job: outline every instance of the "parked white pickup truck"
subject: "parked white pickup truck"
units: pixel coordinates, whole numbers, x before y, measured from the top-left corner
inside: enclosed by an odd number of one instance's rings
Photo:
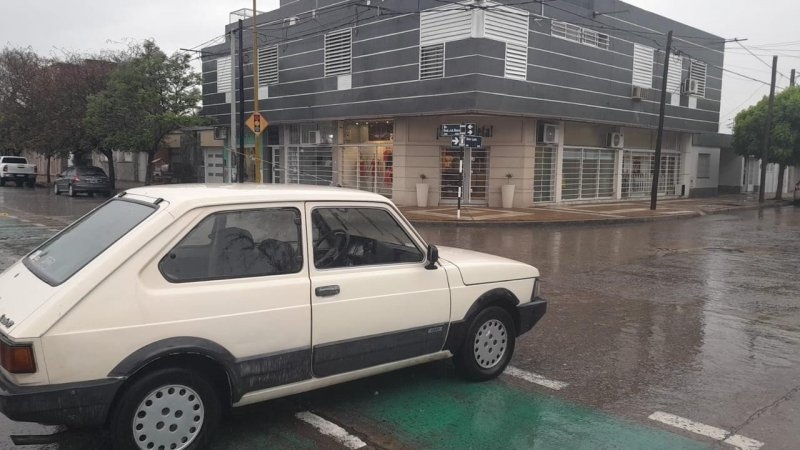
[[[15,156],[0,156],[0,186],[4,186],[6,182],[15,181],[19,187],[25,184],[30,187],[35,187],[37,172],[37,167],[32,164],[28,164],[27,158]]]

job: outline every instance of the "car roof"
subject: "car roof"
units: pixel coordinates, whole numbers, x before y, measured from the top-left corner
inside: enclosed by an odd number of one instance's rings
[[[327,201],[355,202],[362,201],[390,203],[386,197],[365,191],[337,187],[302,185],[242,183],[244,184],[184,184],[147,186],[130,189],[125,192],[125,196],[140,197],[154,201],[159,198],[169,202],[172,206],[190,209],[196,207],[225,204],[243,204],[257,202]]]

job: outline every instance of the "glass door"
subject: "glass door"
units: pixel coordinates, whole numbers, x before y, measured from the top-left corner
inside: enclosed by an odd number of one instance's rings
[[[489,174],[489,152],[487,148],[464,149],[464,157],[462,203],[482,205],[487,203],[488,180]],[[461,153],[461,149],[457,147],[441,147],[441,202],[446,203],[454,203],[458,201],[459,175],[459,164]]]

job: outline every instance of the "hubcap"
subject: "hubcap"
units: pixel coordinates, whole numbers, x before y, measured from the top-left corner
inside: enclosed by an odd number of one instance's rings
[[[139,404],[134,415],[132,424],[133,436],[139,448],[151,450],[178,450],[188,447],[197,436],[201,429],[204,421],[204,411],[203,402],[195,391],[187,386],[179,385],[168,385],[157,388],[153,391]]]
[[[506,351],[507,345],[507,334],[506,329],[502,322],[495,319],[491,319],[483,324],[478,330],[475,336],[474,345],[474,356],[477,363],[481,368],[488,369],[494,367],[501,361]]]

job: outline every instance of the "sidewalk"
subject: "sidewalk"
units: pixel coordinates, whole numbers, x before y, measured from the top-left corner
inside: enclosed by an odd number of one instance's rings
[[[686,199],[658,199],[656,211],[651,211],[649,199],[618,201],[619,202],[570,205],[560,205],[507,209],[470,206],[461,208],[461,219],[457,219],[457,210],[455,205],[448,205],[424,208],[414,207],[400,207],[401,211],[411,222],[429,224],[443,223],[465,225],[480,225],[493,223],[543,225],[565,225],[640,222],[692,217],[743,210],[791,205],[791,199],[779,201],[769,199],[769,195],[763,205],[759,205],[757,194],[737,194],[706,198]]]

